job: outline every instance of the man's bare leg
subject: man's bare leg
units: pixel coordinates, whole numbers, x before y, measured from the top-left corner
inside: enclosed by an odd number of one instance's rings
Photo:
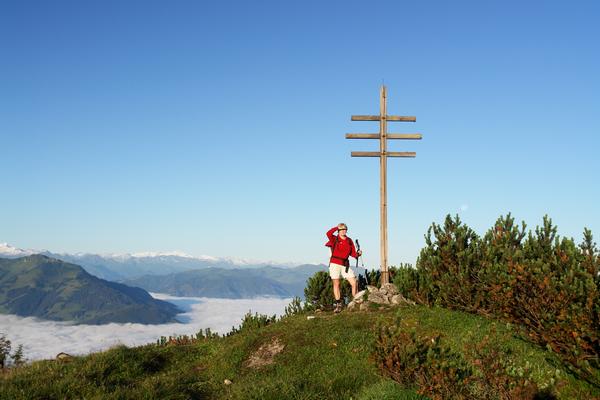
[[[352,290],[352,294],[353,298],[356,294],[357,292],[357,280],[354,276],[353,278],[348,278],[348,282],[350,283]]]
[[[340,279],[332,279],[333,283],[333,289],[334,297],[336,302],[336,306],[334,312],[337,312],[336,313],[341,311],[341,300],[340,302],[341,297],[340,284]]]

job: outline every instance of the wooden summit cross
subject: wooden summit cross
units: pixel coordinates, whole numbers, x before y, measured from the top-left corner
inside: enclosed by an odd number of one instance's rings
[[[380,129],[378,134],[366,133],[352,133],[346,134],[346,139],[379,139],[380,143],[380,152],[366,152],[362,151],[354,152],[350,152],[352,157],[380,157],[380,212],[381,222],[380,226],[381,256],[381,284],[389,283],[389,275],[387,261],[388,248],[387,223],[387,157],[416,157],[416,152],[387,152],[387,139],[391,139],[418,140],[422,139],[422,135],[417,133],[411,134],[403,134],[387,133],[387,121],[416,122],[416,117],[412,116],[397,116],[387,115],[386,100],[386,88],[383,84],[380,91],[380,115],[351,115],[351,121],[379,121]]]

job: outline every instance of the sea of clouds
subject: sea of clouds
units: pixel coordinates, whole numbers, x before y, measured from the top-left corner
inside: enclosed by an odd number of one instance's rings
[[[268,298],[242,299],[224,299],[189,297],[176,297],[163,294],[151,293],[153,297],[168,301],[180,307],[185,312],[177,315],[178,323],[151,325],[132,323],[113,323],[101,325],[76,325],[71,323],[51,321],[30,317],[21,317],[14,315],[0,315],[0,334],[4,334],[12,343],[15,349],[19,343],[23,345],[24,354],[28,361],[53,358],[61,351],[75,356],[105,350],[116,345],[136,346],[154,342],[161,336],[178,335],[185,334],[189,335],[208,328],[221,334],[229,332],[233,326],[238,326],[247,312],[271,315],[281,315],[292,299]]]

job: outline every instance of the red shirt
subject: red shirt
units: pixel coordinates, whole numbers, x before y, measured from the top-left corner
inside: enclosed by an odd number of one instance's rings
[[[333,249],[332,255],[330,259],[330,263],[334,263],[340,265],[349,265],[348,258],[351,256],[355,258],[359,258],[357,253],[353,242],[351,238],[347,237],[347,235],[345,239],[341,239],[338,235],[334,235],[334,232],[337,232],[337,226],[327,231],[327,236],[329,240],[325,245]]]

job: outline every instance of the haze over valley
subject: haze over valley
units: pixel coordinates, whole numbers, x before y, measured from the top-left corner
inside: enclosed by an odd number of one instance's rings
[[[23,344],[25,357],[30,360],[53,358],[60,352],[71,354],[86,354],[107,349],[120,344],[132,346],[155,342],[160,336],[179,335],[184,334],[191,335],[208,328],[221,334],[229,332],[233,326],[238,326],[245,314],[249,311],[270,315],[281,315],[291,299],[269,298],[238,299],[182,298],[153,293],[154,298],[169,301],[184,311],[175,318],[182,322],[163,324],[114,323],[98,325],[78,324],[45,320],[32,317],[21,317],[14,315],[0,314],[0,331],[15,344]]]
[[[324,269],[324,265],[301,265],[255,262],[206,256],[194,257],[180,253],[148,253],[119,255],[75,254],[60,254],[47,251],[26,250],[0,243],[0,332],[16,344],[23,344],[26,358],[30,360],[53,357],[58,353],[81,354],[106,349],[119,343],[131,346],[154,342],[161,336],[186,334],[190,335],[207,328],[222,334],[239,325],[246,312],[281,315],[294,296],[301,296],[307,278],[319,270]]]

